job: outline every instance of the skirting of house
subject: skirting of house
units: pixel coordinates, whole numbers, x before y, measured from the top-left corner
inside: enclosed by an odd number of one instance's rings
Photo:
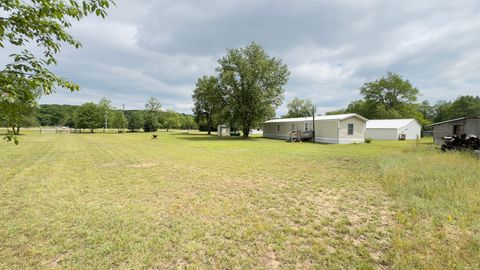
[[[278,134],[273,134],[265,133],[264,132],[263,137],[269,138],[276,139],[288,140],[289,138],[289,136],[288,135]]]
[[[336,143],[343,144],[363,143],[365,141],[362,139],[345,139],[343,138],[339,140],[336,139],[338,138],[315,137],[315,142],[319,143],[334,144],[338,144]],[[262,135],[266,138],[279,139],[284,140],[288,140],[289,136],[288,135],[278,134],[265,133]]]
[[[364,139],[347,139],[343,138],[339,140],[339,144],[347,144],[360,143],[364,143]]]

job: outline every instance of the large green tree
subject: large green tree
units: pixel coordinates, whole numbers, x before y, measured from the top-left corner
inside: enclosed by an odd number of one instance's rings
[[[417,103],[418,96],[420,95],[418,88],[414,87],[408,80],[404,80],[400,75],[388,71],[387,75],[379,79],[365,83],[360,89],[363,99],[354,101],[343,111],[346,112],[359,114],[369,119],[387,119],[414,118],[420,123],[424,125],[429,123],[420,110],[420,104]]]
[[[80,87],[76,84],[58,76],[49,70],[48,66],[58,63],[55,56],[60,50],[62,44],[72,45],[76,48],[81,47],[81,43],[67,32],[73,21],[78,21],[92,13],[98,16],[105,17],[107,8],[112,4],[112,0],[31,0],[27,1],[17,0],[0,0],[0,47],[9,46],[18,47],[20,51],[11,55],[11,61],[0,72],[0,102],[24,97],[39,92],[45,95],[52,93],[57,88],[64,88],[72,91],[79,90]],[[36,47],[42,49],[43,53],[38,57],[26,49],[28,47]]]
[[[40,97],[40,91],[32,89],[31,91],[17,91],[15,95],[8,96],[0,99],[0,120],[3,124],[12,129],[7,132],[10,134],[17,135],[19,134],[21,125],[29,118],[32,118],[36,110],[38,98]],[[24,80],[13,80],[14,85],[13,86],[17,89],[21,89],[29,87],[28,83]],[[7,140],[13,140],[18,143],[16,137],[8,136]]]
[[[153,132],[157,131],[160,126],[159,117],[159,113],[161,108],[161,104],[156,98],[152,97],[147,101],[147,102],[145,106],[144,131],[147,132]]]
[[[194,102],[194,106],[193,110],[195,117],[196,122],[199,124],[203,121],[206,121],[208,134],[211,134],[211,132],[215,119],[218,120],[222,112],[223,103],[222,94],[219,84],[218,79],[213,76],[204,76],[199,78],[193,93],[192,98]]]
[[[133,111],[130,115],[129,113],[128,122],[128,129],[133,132],[134,131],[141,129],[144,125],[144,113],[141,111]]]
[[[72,127],[74,126],[74,121],[73,121],[76,110],[79,107],[75,105],[69,105],[47,104],[49,105],[42,104],[39,109],[37,115],[38,120],[41,126],[62,126],[64,125]]]
[[[217,71],[219,75],[219,81],[226,106],[228,109],[228,117],[231,123],[234,123],[243,128],[243,138],[248,138],[249,134],[250,128],[258,125],[275,114],[275,110],[282,102],[284,98],[284,87],[288,81],[289,73],[287,66],[279,59],[269,56],[260,44],[252,43],[246,47],[238,49],[231,49],[227,51],[227,55],[220,59]]]
[[[462,117],[476,117],[480,116],[480,96],[460,96],[451,103],[448,109],[447,118],[452,119]]]
[[[364,97],[365,101],[385,107],[386,110],[401,110],[407,104],[412,104],[416,102],[419,94],[419,90],[411,84],[408,80],[404,80],[400,75],[390,72],[388,72],[386,76],[371,82],[367,82],[360,88],[360,92]]]
[[[112,119],[110,123],[111,127],[116,128],[117,128],[118,132],[123,131],[128,125],[128,121],[123,111],[114,110],[108,115],[110,116],[111,114],[112,118]]]
[[[172,110],[169,110],[163,114],[163,118],[162,120],[163,126],[166,130],[168,133],[169,129],[178,127],[181,125],[179,116],[176,112]]]
[[[315,107],[311,99],[301,99],[297,97],[294,97],[287,105],[288,111],[286,115],[282,117],[288,118],[303,117],[312,116]]]
[[[95,128],[102,127],[103,121],[103,113],[101,109],[96,103],[88,102],[79,107],[76,113],[75,120],[75,124],[76,128],[89,129],[92,134]]]

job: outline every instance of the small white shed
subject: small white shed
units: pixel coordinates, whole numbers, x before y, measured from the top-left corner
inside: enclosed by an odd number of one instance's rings
[[[220,137],[226,137],[230,136],[230,127],[227,125],[218,125],[217,128],[217,136]]]
[[[340,114],[338,115],[315,116],[315,142],[322,143],[342,144],[359,143],[363,143],[364,141],[365,128],[367,119],[357,114]],[[289,139],[289,133],[294,130],[303,131],[313,131],[313,117],[303,117],[299,118],[291,118],[273,119],[263,123],[263,137],[277,139]]]
[[[421,125],[414,119],[383,119],[381,120],[368,120],[366,126],[366,131],[365,138],[369,139],[380,140],[414,140],[421,137]]]

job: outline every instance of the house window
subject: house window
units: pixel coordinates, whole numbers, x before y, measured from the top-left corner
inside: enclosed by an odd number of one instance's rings
[[[280,125],[277,125],[277,131],[280,131]]]
[[[348,126],[348,133],[346,134],[350,135],[353,135],[354,133],[354,124],[349,123]]]
[[[309,123],[305,123],[305,131],[308,131]]]

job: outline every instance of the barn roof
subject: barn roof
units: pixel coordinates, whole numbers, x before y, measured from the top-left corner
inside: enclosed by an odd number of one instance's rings
[[[456,121],[467,119],[480,119],[480,117],[460,117],[462,118],[458,118],[444,121],[440,122],[434,123],[428,126],[433,126],[442,124]]]
[[[347,119],[353,117],[357,117],[365,121],[367,121],[367,119],[357,114],[353,113],[349,114],[341,114],[331,115],[319,116],[315,116],[315,121],[320,120],[342,120]],[[263,123],[278,123],[291,122],[312,121],[314,117],[301,117],[299,118],[282,118],[269,120]]]
[[[367,129],[396,129],[401,128],[409,124],[413,121],[417,122],[416,121],[415,119],[384,119],[380,120],[368,120],[366,126]]]

